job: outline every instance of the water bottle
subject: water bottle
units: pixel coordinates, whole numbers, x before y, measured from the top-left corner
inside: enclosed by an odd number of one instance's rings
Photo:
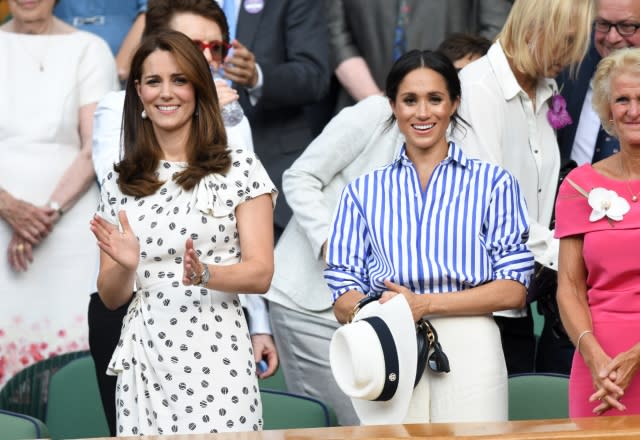
[[[240,104],[237,100],[235,100],[223,106],[221,110],[223,122],[226,127],[232,127],[240,123],[244,117],[244,113]],[[210,69],[212,74],[213,80],[221,79],[228,82],[223,75],[224,71],[222,67],[215,69],[211,66]]]

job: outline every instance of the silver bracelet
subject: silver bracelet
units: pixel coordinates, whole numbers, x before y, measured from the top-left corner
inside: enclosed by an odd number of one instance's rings
[[[582,338],[588,334],[593,333],[592,330],[585,330],[581,332],[577,339],[576,348],[576,349],[580,354],[580,345]]]

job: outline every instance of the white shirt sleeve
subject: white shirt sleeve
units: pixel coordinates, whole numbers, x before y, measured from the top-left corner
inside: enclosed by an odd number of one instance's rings
[[[101,183],[108,173],[113,169],[113,164],[120,161],[122,115],[123,111],[125,92],[123,91],[107,93],[98,103],[94,113],[93,130],[93,138],[92,159],[98,182]]]
[[[267,334],[271,335],[272,333],[270,325],[268,312],[265,301],[260,295],[252,294],[240,294],[239,297],[242,305],[247,311],[248,315],[249,332],[251,335],[262,334]]]
[[[256,69],[258,74],[258,78],[255,86],[251,88],[247,89],[249,93],[250,102],[254,107],[256,105],[262,94],[263,78],[263,74],[259,64],[256,63]]]

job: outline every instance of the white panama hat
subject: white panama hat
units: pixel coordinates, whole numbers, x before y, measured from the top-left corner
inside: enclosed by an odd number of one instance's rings
[[[397,295],[384,304],[374,301],[362,308],[351,323],[345,325],[336,330],[330,344],[330,363],[332,371],[338,385],[344,393],[352,399],[353,406],[363,425],[394,424],[402,423],[406,416],[414,387],[417,361],[416,331],[411,310],[403,295]]]

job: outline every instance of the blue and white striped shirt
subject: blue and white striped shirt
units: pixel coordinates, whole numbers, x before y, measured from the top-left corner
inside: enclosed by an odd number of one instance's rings
[[[345,188],[335,214],[327,249],[327,266],[324,275],[335,300],[349,290],[356,290],[377,296],[386,290],[383,281],[388,279],[419,294],[460,291],[498,279],[515,280],[527,286],[533,269],[533,257],[525,244],[528,236],[527,209],[516,179],[502,168],[482,161],[466,158],[454,143],[450,143],[447,157],[435,167],[424,193],[421,189],[418,173],[402,147],[398,160],[387,166],[357,178]]]

